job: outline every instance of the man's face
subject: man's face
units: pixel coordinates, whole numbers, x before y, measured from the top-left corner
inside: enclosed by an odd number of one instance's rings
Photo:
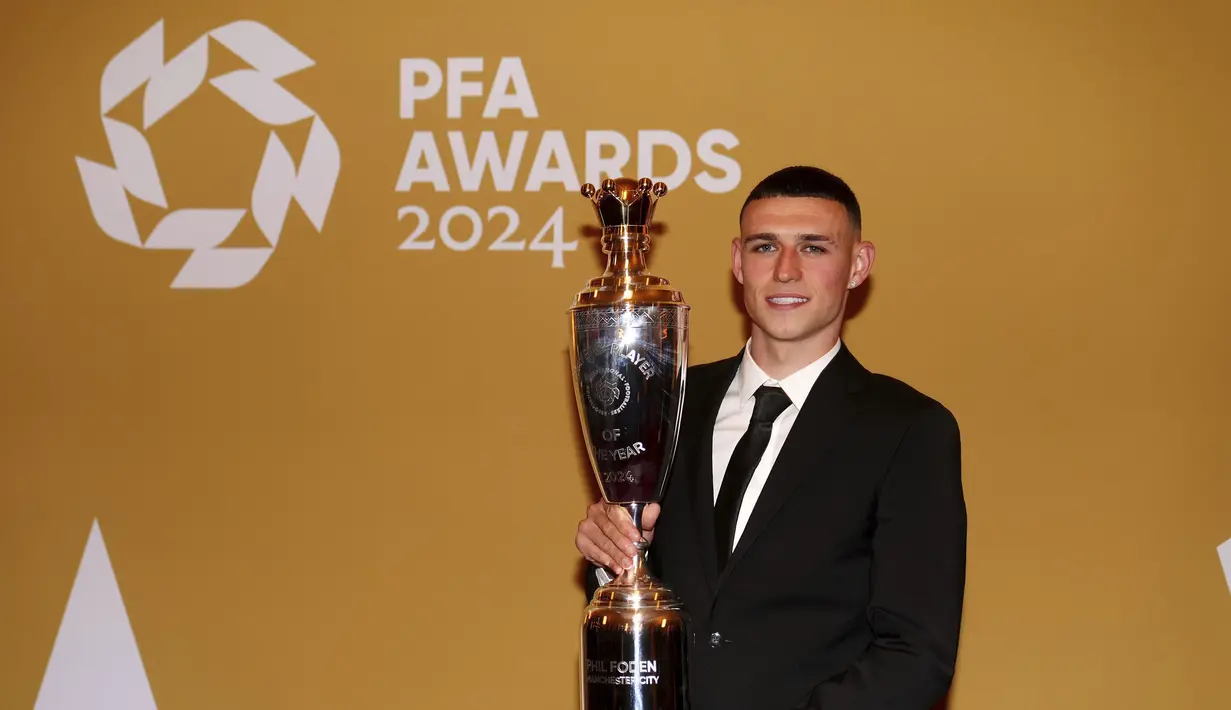
[[[755,327],[771,340],[782,343],[831,339],[838,337],[848,289],[863,282],[871,267],[875,252],[872,243],[860,241],[842,204],[822,198],[776,197],[757,200],[748,205],[741,219],[741,234],[732,244],[733,274],[743,286],[744,303]]]

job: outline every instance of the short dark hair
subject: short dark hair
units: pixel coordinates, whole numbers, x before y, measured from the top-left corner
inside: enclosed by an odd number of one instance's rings
[[[740,213],[741,219],[748,205],[756,200],[774,197],[809,197],[829,199],[840,203],[845,209],[852,227],[857,231],[861,230],[861,213],[859,204],[854,192],[842,179],[823,169],[811,166],[791,166],[776,171],[759,182],[752,190],[746,199]]]

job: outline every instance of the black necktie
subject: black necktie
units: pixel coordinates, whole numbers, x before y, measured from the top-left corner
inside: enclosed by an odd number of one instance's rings
[[[774,421],[791,403],[787,394],[779,387],[763,385],[756,392],[754,409],[748,428],[736,446],[725,472],[714,510],[715,539],[719,572],[724,568],[733,545],[734,533],[742,500],[750,479],[766,449],[771,436]]]

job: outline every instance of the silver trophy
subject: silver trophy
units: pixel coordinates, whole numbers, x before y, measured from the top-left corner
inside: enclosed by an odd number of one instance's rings
[[[572,320],[571,358],[575,395],[591,464],[605,501],[623,506],[639,530],[645,505],[661,501],[677,444],[684,393],[688,343],[687,314],[689,309],[678,290],[646,269],[650,225],[657,200],[668,191],[664,184],[644,179],[605,179],[597,190],[587,183],[581,193],[592,201],[602,227],[601,247],[608,258],[606,270],[577,294],[570,312]],[[686,668],[687,632],[685,614],[675,594],[648,572],[645,545],[639,545],[633,566],[597,590],[585,612],[582,628],[581,710],[682,710],[687,707]]]

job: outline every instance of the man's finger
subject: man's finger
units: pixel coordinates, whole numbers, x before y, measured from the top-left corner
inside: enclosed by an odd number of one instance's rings
[[[612,569],[616,571],[622,570],[630,566],[632,562],[631,558],[632,552],[627,552],[617,545],[611,534],[619,534],[613,529],[610,533],[601,529],[600,525],[601,517],[598,521],[588,518],[583,525],[583,533],[595,550],[599,551],[607,560],[606,564]]]
[[[622,569],[623,565],[595,540],[603,538],[592,521],[586,520],[579,526],[576,543],[579,551],[591,562],[611,569]]]
[[[583,556],[589,563],[607,568],[609,570],[615,569],[619,567],[608,555],[594,545],[588,540],[584,538],[579,538],[577,547]]]
[[[607,516],[618,528],[621,534],[633,545],[631,555],[635,552],[635,543],[642,539],[642,534],[633,523],[631,518],[625,509],[619,506],[612,505],[606,509]]]
[[[657,503],[652,503],[646,506],[643,514],[642,525],[645,532],[652,532],[661,511],[661,506]]]
[[[627,528],[623,528],[608,514],[600,514],[595,521],[602,533],[607,538],[625,554],[631,557],[636,554],[635,537],[630,537],[628,530],[632,527],[630,522]]]

